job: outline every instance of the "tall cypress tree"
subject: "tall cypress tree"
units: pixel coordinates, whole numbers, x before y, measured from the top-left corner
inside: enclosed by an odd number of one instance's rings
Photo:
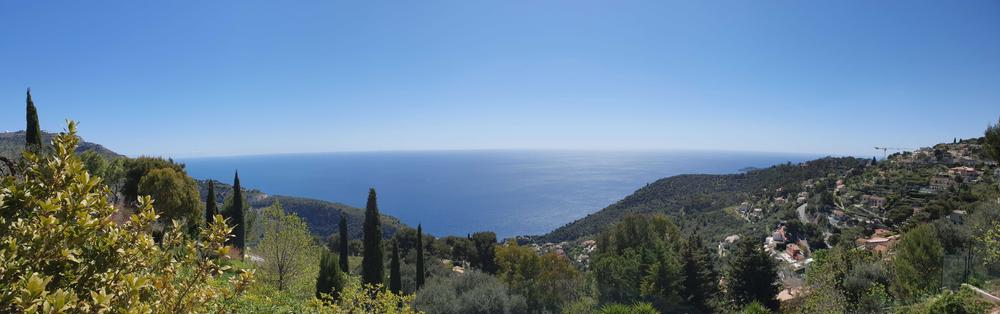
[[[26,102],[26,130],[25,128],[26,136],[26,149],[33,150],[40,149],[42,146],[42,134],[39,126],[37,110],[33,102],[30,92],[30,87],[27,91]]]
[[[339,235],[340,239],[339,244],[339,262],[341,269],[344,273],[349,273],[349,240],[347,222],[345,215],[342,210],[340,214],[339,231]]]
[[[362,274],[362,282],[368,284],[380,284],[384,282],[384,271],[383,252],[381,244],[382,238],[382,233],[380,225],[380,221],[375,189],[370,189],[367,202],[363,232],[363,251]]]
[[[393,241],[393,252],[392,257],[390,263],[390,280],[389,287],[390,291],[397,294],[401,294],[401,276],[400,272],[399,249],[398,240]]]
[[[209,180],[208,185],[207,192],[205,213],[206,217],[206,224],[210,224],[213,220],[213,218],[218,212],[215,193],[214,190],[214,180]]]
[[[324,249],[320,262],[319,274],[316,281],[316,297],[321,299],[323,294],[327,294],[336,299],[339,296],[337,295],[343,288],[345,280],[344,276],[341,272],[335,258],[334,258],[329,250]]]
[[[234,236],[231,240],[232,245],[240,250],[242,256],[245,250],[245,232],[244,205],[241,187],[237,170],[234,179],[233,190],[232,207],[228,209],[231,217],[231,224],[233,224],[233,232]]]
[[[417,290],[423,286],[425,277],[424,268],[423,244],[422,237],[422,229],[421,224],[418,224],[417,232],[416,249],[416,273],[415,282]]]

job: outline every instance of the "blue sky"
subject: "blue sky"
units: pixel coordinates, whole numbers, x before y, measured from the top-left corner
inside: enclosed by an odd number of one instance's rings
[[[45,130],[61,130],[67,117],[79,121],[82,136],[123,153],[180,157],[330,151],[455,149],[705,149],[875,155],[872,146],[919,147],[960,137],[980,136],[985,126],[1000,117],[1000,1],[463,1],[265,1],[0,1],[0,104],[0,131],[22,129],[24,88],[32,87]]]

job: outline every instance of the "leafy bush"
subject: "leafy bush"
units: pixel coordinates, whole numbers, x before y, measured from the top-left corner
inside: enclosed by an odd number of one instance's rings
[[[202,232],[199,241],[191,240],[178,226],[167,232],[160,244],[154,242],[149,230],[158,217],[148,196],[139,199],[137,213],[120,225],[110,219],[116,210],[109,202],[110,190],[98,177],[89,176],[74,150],[79,140],[76,136],[76,124],[69,121],[68,132],[54,137],[52,153],[41,156],[29,152],[24,154],[25,166],[22,177],[0,177],[0,284],[0,312],[105,312],[185,313],[221,310],[229,306],[226,301],[242,292],[252,280],[252,272],[231,273],[228,266],[220,264],[219,257],[226,255],[227,249],[223,244],[231,230],[219,216]],[[223,284],[212,284],[223,276],[232,276]]]
[[[540,256],[532,249],[518,246],[513,240],[496,248],[496,262],[499,267],[498,277],[511,287],[512,291],[526,297],[529,307],[534,310],[557,312],[563,305],[578,298],[583,284],[582,274],[564,257],[551,253]]]
[[[305,222],[295,214],[285,213],[280,202],[276,202],[271,206],[262,210],[258,219],[260,227],[263,231],[263,238],[250,254],[259,257],[263,260],[259,263],[260,277],[261,281],[270,285],[279,291],[289,291],[293,295],[306,298],[315,294],[316,282],[316,277],[319,272],[320,253],[322,249],[314,240]]]

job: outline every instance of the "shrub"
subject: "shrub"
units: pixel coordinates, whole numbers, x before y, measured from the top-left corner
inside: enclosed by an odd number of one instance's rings
[[[23,177],[0,177],[0,288],[0,312],[107,312],[182,313],[221,310],[229,306],[226,301],[242,292],[252,280],[252,272],[241,272],[232,276],[223,284],[211,284],[225,276],[233,275],[229,268],[219,263],[221,257],[226,255],[227,249],[223,244],[231,230],[219,215],[203,230],[197,242],[181,231],[178,223],[164,235],[162,243],[156,245],[149,231],[158,216],[149,197],[139,198],[136,214],[120,225],[110,219],[116,210],[109,202],[110,190],[100,179],[87,173],[82,162],[74,153],[79,140],[76,136],[76,124],[69,121],[68,132],[53,138],[54,151],[44,156],[26,152]]]

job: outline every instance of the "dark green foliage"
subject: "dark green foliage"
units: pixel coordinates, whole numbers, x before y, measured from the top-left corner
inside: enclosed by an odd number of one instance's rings
[[[336,259],[332,255],[330,251],[324,249],[322,255],[320,262],[319,274],[316,281],[316,297],[321,299],[323,294],[326,294],[335,299],[337,298],[337,294],[342,290],[346,281],[345,275],[341,271]]]
[[[470,236],[475,247],[475,256],[471,264],[487,274],[496,274],[498,268],[495,259],[495,248],[497,244],[496,235],[494,232],[478,232]]]
[[[422,226],[418,223],[417,232],[416,261],[416,274],[415,281],[417,289],[423,286],[425,280],[424,257],[423,250],[424,244],[423,246]]]
[[[139,193],[139,183],[146,174],[155,169],[168,168],[180,173],[184,173],[184,165],[175,163],[171,160],[154,157],[149,157],[141,156],[134,159],[129,159],[125,164],[125,173],[124,182],[122,188],[122,192],[126,202],[134,203]]]
[[[775,298],[779,291],[780,285],[775,262],[762,247],[762,239],[755,237],[744,236],[737,243],[728,263],[730,268],[726,278],[728,298],[738,307],[745,306],[755,301],[759,302],[766,307],[772,310],[778,310],[778,303]]]
[[[155,200],[154,207],[160,217],[159,221],[165,225],[170,225],[171,220],[177,220],[186,224],[193,234],[201,224],[202,209],[196,181],[185,174],[170,168],[160,168],[149,171],[141,180],[138,188],[140,195],[149,195]]]
[[[349,242],[347,221],[345,216],[341,212],[341,216],[339,224],[339,252],[338,250],[339,258],[339,265],[341,269],[344,273],[349,273],[349,262],[348,257],[350,253],[349,246]]]
[[[415,308],[428,313],[445,314],[463,314],[470,313],[474,314],[513,313],[528,313],[527,304],[525,298],[519,295],[512,295],[508,287],[501,281],[495,277],[475,271],[470,271],[462,275],[442,276],[432,277],[423,288],[418,291],[414,302]]]
[[[206,198],[205,215],[206,219],[206,223],[210,223],[213,219],[214,215],[219,214],[217,206],[215,193],[214,188],[214,181],[210,180],[208,183],[208,189]]]
[[[390,274],[389,281],[390,279],[389,287],[390,291],[394,293],[399,294],[402,288],[402,284],[400,270],[399,246],[398,241],[393,241],[393,247],[392,256],[390,262]]]
[[[710,308],[709,301],[715,299],[718,293],[718,274],[714,266],[714,262],[712,253],[710,249],[704,245],[697,233],[693,233],[685,244],[682,256],[683,285],[681,295],[683,302],[692,306],[704,312],[709,312]]]
[[[680,293],[683,283],[682,262],[678,251],[683,240],[680,236],[679,229],[669,218],[662,214],[646,215],[633,214],[624,217],[621,221],[599,235],[597,253],[591,266],[595,277],[602,302],[629,304],[641,301],[651,301],[661,310],[667,311],[673,309],[681,303]]]
[[[37,110],[32,100],[30,89],[28,89],[26,99],[26,121],[25,138],[26,148],[34,150],[42,149],[42,133],[39,124]]]
[[[983,148],[987,156],[995,161],[1000,162],[1000,121],[998,121],[998,124],[988,126],[984,133],[984,137]]]
[[[233,237],[230,242],[234,247],[239,248],[242,254],[245,248],[246,230],[245,209],[245,200],[242,194],[242,191],[237,170],[235,174],[234,179],[231,202],[231,206],[225,210],[228,215],[229,222],[233,227]]]
[[[933,293],[941,286],[942,262],[944,251],[933,225],[927,224],[922,224],[905,233],[896,248],[896,255],[893,261],[896,277],[896,288],[900,298],[906,300],[912,300],[923,295]]]
[[[383,284],[384,276],[383,252],[381,243],[382,241],[382,234],[380,225],[379,212],[377,206],[377,198],[375,190],[371,188],[369,194],[366,207],[364,226],[363,243],[362,282],[369,284]]]

